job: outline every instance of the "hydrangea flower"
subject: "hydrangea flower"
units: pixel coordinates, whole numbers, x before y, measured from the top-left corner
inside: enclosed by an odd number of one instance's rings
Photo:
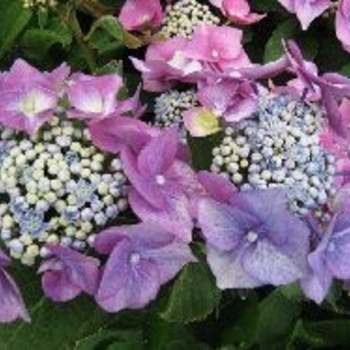
[[[331,286],[333,279],[350,280],[350,221],[348,211],[335,215],[328,227],[327,231],[323,235],[321,241],[315,250],[308,255],[309,273],[301,281],[301,286],[306,296],[320,304],[326,296]]]
[[[109,255],[108,260],[104,268],[100,285],[96,295],[96,299],[100,306],[109,312],[117,312],[125,308],[134,309],[143,307],[156,297],[161,286],[173,278],[184,265],[195,260],[188,246],[166,230],[158,225],[146,223],[142,223],[137,225],[116,227],[112,227],[100,233],[96,241],[96,248],[100,253]]]
[[[176,129],[170,129],[164,131],[158,136],[151,139],[140,152],[137,156],[129,149],[124,149],[121,155],[125,171],[136,192],[129,197],[133,210],[145,221],[158,221],[163,225],[169,229],[180,226],[176,231],[185,241],[190,241],[193,225],[191,217],[189,213],[189,201],[187,197],[196,191],[198,184],[194,172],[187,164],[182,161],[177,159],[179,138]]]
[[[211,110],[216,114],[223,117],[227,122],[243,120],[245,116],[249,116],[256,110],[256,92],[252,85],[245,81],[230,79],[220,79],[220,80],[213,82],[201,84],[198,90],[198,99],[201,105]],[[239,105],[243,103],[246,108],[240,108]],[[246,100],[246,98],[249,102],[247,103],[242,102]]]
[[[174,36],[180,35],[191,38],[195,29],[199,26],[207,24],[220,25],[220,18],[213,14],[210,7],[206,4],[202,4],[197,0],[179,0],[173,4],[169,3],[166,7],[166,11],[159,34],[167,38],[176,37]]]
[[[104,119],[117,112],[117,95],[123,84],[120,76],[116,74],[106,75],[95,77],[82,74],[77,74],[72,76],[67,91],[68,98],[71,105],[70,117],[80,119],[87,119],[93,121]]]
[[[83,130],[69,120],[63,120],[65,113],[60,118],[55,117],[49,121],[35,140],[24,137],[20,139],[13,138],[13,131],[7,128],[0,133],[0,139],[8,145],[0,167],[0,193],[3,197],[2,208],[0,215],[0,237],[13,258],[21,260],[22,264],[33,265],[37,259],[46,258],[47,254],[46,243],[59,244],[81,251],[92,246],[97,229],[103,227],[127,208],[127,180],[122,170],[122,166],[119,156],[114,156],[112,160],[108,154],[98,151],[91,141],[88,130]]]
[[[340,0],[338,3],[338,8],[336,14],[336,20],[335,25],[337,38],[341,41],[343,47],[346,51],[350,52],[350,24],[349,26],[350,18],[350,1],[348,0]]]
[[[119,15],[119,19],[124,28],[128,30],[134,30],[141,31],[149,28],[153,28],[158,27],[161,23],[163,17],[162,8],[159,0],[127,0],[124,4]]]
[[[246,0],[209,0],[212,4],[220,9],[224,15],[234,23],[240,25],[249,25],[257,22],[264,18],[267,15],[263,15],[252,13],[249,4]]]
[[[61,93],[57,88],[62,86],[62,81],[67,72],[64,68],[62,77],[62,71],[49,73],[42,73],[37,70],[21,59],[17,59],[10,70],[1,76],[0,93],[0,123],[5,126],[10,127],[16,130],[24,131],[31,135],[37,132],[39,128],[54,116],[54,112],[57,107],[59,97]]]
[[[313,20],[318,17],[330,7],[330,0],[278,0],[290,13],[295,13],[297,17],[301,24],[303,30],[307,30]]]
[[[203,68],[201,64],[188,58],[184,54],[184,49],[187,44],[187,39],[180,35],[165,41],[152,43],[148,48],[146,53],[145,62],[135,58],[131,58],[131,59],[136,69],[142,73],[143,84],[145,90],[157,92],[168,90],[174,84],[174,80],[178,80],[188,82],[195,82],[193,75],[202,71]]]
[[[50,258],[44,261],[39,268],[39,273],[43,273],[42,280],[42,285],[45,295],[52,300],[61,302],[71,300],[83,292],[94,295],[98,288],[99,276],[99,263],[97,259],[83,255],[67,247],[52,245],[48,245],[47,248],[50,254]]]
[[[198,218],[199,224],[206,241],[208,262],[216,278],[217,284],[220,289],[235,288],[250,288],[268,284],[280,285],[291,283],[302,277],[307,271],[307,256],[309,249],[309,231],[305,224],[286,209],[287,198],[283,190],[277,189],[270,189],[266,190],[258,190],[235,193],[232,197],[230,204],[219,203],[207,197],[198,202]]]
[[[230,68],[234,68],[237,69],[251,64],[249,59],[242,47],[242,31],[226,26],[202,25],[204,26],[197,27],[192,38],[188,43],[184,51],[185,56],[191,59],[199,61],[206,62],[216,65],[219,69],[226,70]]]
[[[12,278],[3,268],[10,264],[10,260],[0,249],[0,322],[5,323],[10,323],[16,321],[17,319],[21,319],[29,323],[30,318],[25,307],[21,294],[16,284]]]

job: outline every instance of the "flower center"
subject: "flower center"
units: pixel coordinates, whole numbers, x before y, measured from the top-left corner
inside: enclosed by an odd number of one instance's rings
[[[212,58],[217,59],[219,56],[219,52],[216,50],[212,50],[212,54],[211,52]]]
[[[50,96],[45,95],[41,92],[37,90],[32,90],[21,98],[18,107],[20,111],[28,117],[33,117],[46,110],[52,108],[53,100]]]
[[[247,233],[246,237],[249,242],[254,243],[258,238],[258,233],[252,230],[251,230]]]
[[[156,183],[161,186],[165,184],[166,181],[164,176],[162,175],[157,175],[156,178]]]
[[[129,260],[132,265],[137,265],[139,262],[141,258],[140,254],[136,253],[132,253]]]

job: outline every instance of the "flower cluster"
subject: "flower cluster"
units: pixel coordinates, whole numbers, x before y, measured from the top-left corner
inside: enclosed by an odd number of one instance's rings
[[[203,5],[196,0],[181,0],[173,4],[169,4],[166,8],[165,15],[161,27],[160,34],[168,38],[179,35],[182,35],[186,37],[191,37],[196,27],[205,24],[220,25],[220,19],[211,12],[209,5]]]
[[[243,190],[281,186],[287,188],[291,209],[302,215],[306,215],[309,211],[326,204],[330,195],[334,195],[335,189],[333,185],[336,170],[334,156],[322,148],[319,138],[322,118],[322,112],[314,105],[309,106],[302,102],[296,101],[286,95],[279,95],[275,97],[260,97],[256,115],[235,125],[226,127],[225,134],[222,144],[213,149],[213,162],[211,167],[212,171],[226,176],[239,188]]]
[[[182,114],[187,110],[197,105],[197,98],[196,94],[194,90],[189,90],[180,92],[176,90],[171,90],[162,94],[155,99],[154,114],[154,125],[159,128],[164,128],[172,126],[176,126],[180,130],[183,136],[185,140],[186,134]]]
[[[37,256],[47,257],[46,243],[59,244],[83,251],[93,244],[96,232],[114,219],[127,208],[126,191],[126,179],[123,173],[120,159],[116,158],[112,159],[97,150],[91,143],[88,130],[83,131],[70,121],[63,121],[55,117],[35,140],[28,138],[19,139],[12,133],[11,140],[2,140],[2,156],[0,170],[0,193],[4,200],[1,205],[0,234],[12,257],[21,259],[23,263],[33,265]],[[5,129],[2,134],[8,138],[12,129]]]
[[[142,74],[143,90],[162,93],[154,98],[154,113],[147,115],[147,123],[141,120],[147,108],[140,103],[141,85],[134,95],[122,100],[125,88],[123,78],[118,74],[92,76],[78,72],[73,75],[65,64],[50,72],[41,72],[19,58],[8,71],[0,74],[0,246],[0,291],[0,321],[29,320],[19,288],[5,270],[11,257],[39,269],[45,295],[55,301],[68,301],[83,293],[90,294],[105,311],[112,312],[143,307],[156,297],[161,287],[175,277],[184,265],[198,261],[189,246],[194,240],[205,244],[204,254],[220,289],[253,288],[268,285],[278,286],[298,282],[307,297],[319,303],[324,300],[334,279],[350,281],[350,183],[350,80],[337,73],[320,73],[314,63],[306,61],[294,41],[283,42],[283,52],[280,58],[266,64],[253,64],[243,46],[243,30],[230,26],[231,22],[242,26],[261,21],[265,15],[254,13],[246,0],[211,0],[208,6],[194,0],[181,0],[163,9],[160,0],[126,0],[118,17],[126,30],[143,32],[150,41],[144,59],[131,58],[133,64]],[[330,7],[329,0],[280,0],[283,6],[297,15],[304,28]],[[341,0],[336,15],[337,35],[348,50],[349,1]],[[215,6],[229,21],[223,26],[209,6]],[[122,223],[120,213],[129,208],[127,220]],[[213,150],[206,155],[200,148],[201,143]],[[195,165],[205,169],[198,173]]]

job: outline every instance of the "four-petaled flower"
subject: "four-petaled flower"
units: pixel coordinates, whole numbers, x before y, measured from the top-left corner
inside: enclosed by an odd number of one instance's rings
[[[112,227],[98,234],[95,246],[100,253],[110,255],[103,271],[100,285],[96,295],[96,299],[100,306],[110,312],[117,312],[126,308],[134,309],[143,307],[156,297],[161,286],[173,278],[185,264],[196,260],[187,245],[163,228],[154,224],[141,223],[137,225],[130,226]]]
[[[237,193],[233,195],[229,204],[220,203],[208,198],[201,199],[198,204],[198,222],[207,243],[207,256],[208,262],[217,280],[217,284],[220,289],[235,288],[250,288],[268,284],[277,285],[288,284],[301,278],[307,272],[307,256],[309,249],[309,232],[305,224],[286,209],[287,201],[285,193],[282,189],[268,189],[266,190],[256,190]]]
[[[134,212],[144,221],[156,221],[161,224],[166,228],[176,233],[180,237],[186,241],[190,241],[192,232],[193,224],[189,208],[190,203],[189,199],[190,195],[196,191],[199,186],[194,172],[189,165],[178,159],[179,143],[179,137],[178,132],[174,129],[168,129],[150,140],[142,150],[137,155],[128,148],[124,149],[121,155],[124,166],[124,170],[133,187],[129,195],[130,204]]]
[[[54,116],[63,85],[64,80],[70,71],[63,66],[50,73],[43,74],[23,60],[17,59],[9,71],[1,75],[0,92],[0,123],[7,127],[20,131],[24,131],[31,135],[37,132],[40,127]]]

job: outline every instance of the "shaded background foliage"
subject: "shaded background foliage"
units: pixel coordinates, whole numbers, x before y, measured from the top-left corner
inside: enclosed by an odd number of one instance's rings
[[[65,304],[55,304],[45,299],[40,290],[40,282],[32,269],[21,266],[12,268],[13,273],[20,285],[32,316],[32,324],[17,323],[9,326],[0,326],[0,350],[47,349],[103,350],[154,349],[178,350],[215,349],[226,350],[243,349],[350,349],[350,299],[335,285],[331,294],[321,307],[304,300],[298,286],[293,285],[277,289],[265,288],[254,291],[227,291],[222,293],[216,288],[214,278],[204,262],[186,266],[175,281],[163,288],[159,298],[146,309],[139,311],[125,311],[115,315],[109,315],[100,310],[90,298],[82,297]],[[134,37],[124,32],[114,15],[125,1],[121,0],[94,1],[90,0],[62,1],[54,11],[32,11],[23,8],[21,0],[0,0],[0,70],[6,69],[20,56],[43,70],[49,70],[66,61],[74,71],[84,71],[95,74],[114,72],[122,73],[129,89],[133,91],[140,82],[140,76],[131,67],[128,57],[132,51],[132,55],[142,57],[147,36]],[[296,19],[287,14],[275,0],[251,0],[253,10],[269,13],[267,19],[245,30],[245,47],[254,62],[267,62],[278,58],[282,54],[281,38],[295,38],[308,59],[313,59],[322,70],[341,72],[350,77],[350,61],[335,37],[333,16],[318,18],[308,32],[302,32]],[[211,148],[210,142],[203,145],[190,139],[194,166],[200,170],[209,164],[202,147]],[[203,261],[202,246],[193,244],[199,258]],[[144,95],[144,100],[152,105],[154,94]]]

